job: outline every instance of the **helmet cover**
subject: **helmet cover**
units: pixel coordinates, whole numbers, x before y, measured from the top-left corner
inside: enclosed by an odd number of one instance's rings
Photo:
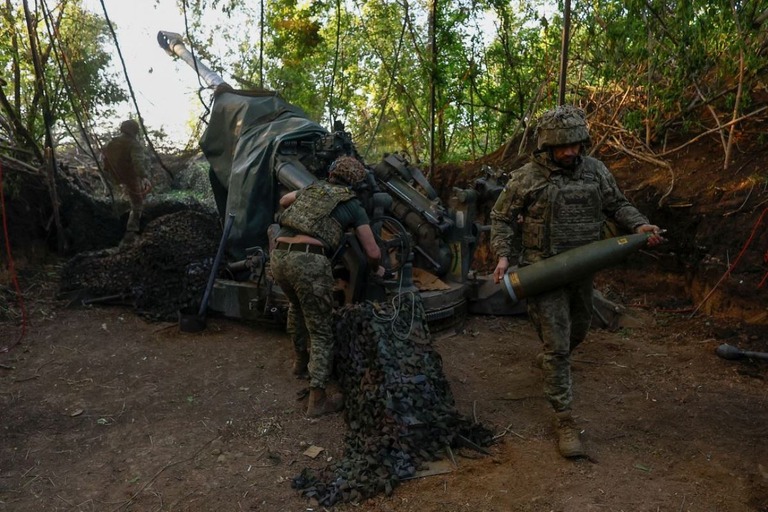
[[[329,177],[345,183],[349,185],[353,185],[365,179],[366,175],[366,171],[362,163],[352,156],[342,156],[335,159],[332,163],[329,169]]]
[[[589,144],[590,140],[589,129],[586,120],[586,115],[582,109],[568,105],[563,105],[543,113],[538,120],[536,129],[537,143],[537,149],[542,150],[549,147],[575,144],[580,143]]]
[[[120,127],[120,131],[129,135],[134,136],[138,136],[140,129],[139,125],[134,119],[130,119],[121,123]]]

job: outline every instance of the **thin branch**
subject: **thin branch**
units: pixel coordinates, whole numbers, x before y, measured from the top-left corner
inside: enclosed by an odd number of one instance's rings
[[[628,87],[621,99],[619,103],[613,110],[613,114],[608,124],[610,125],[614,124],[617,117],[629,94],[631,89]],[[590,148],[590,155],[593,155],[605,141],[608,137],[612,130],[605,130],[605,132],[599,141]]]
[[[736,118],[740,109],[743,92],[743,88],[745,79],[745,61],[744,50],[742,46],[739,52],[739,71],[737,89],[733,110],[732,118]],[[730,165],[732,155],[733,143],[735,136],[735,123],[730,128],[728,136],[723,165],[723,169],[727,170]],[[740,40],[743,39],[742,31],[738,19],[738,12],[733,0],[731,0],[731,5],[734,16],[734,21]]]
[[[740,206],[735,210],[723,214],[723,217],[727,217],[737,213],[742,210],[747,203],[749,199],[750,198],[755,186],[755,183],[753,182],[748,193],[746,197]]]
[[[40,170],[37,168],[29,164],[6,155],[0,155],[0,160],[5,160],[10,162],[16,165],[23,167],[23,169],[16,169],[23,172],[28,172],[35,175],[41,175]],[[13,167],[10,168],[13,169]]]
[[[387,105],[392,87],[396,80],[395,71],[400,65],[399,60],[404,38],[407,22],[408,11],[406,3],[404,18],[399,40],[394,57],[394,66],[390,69],[388,86],[381,104],[381,107],[377,121],[370,138],[367,147],[363,156],[367,157],[370,151],[376,135],[377,134],[386,111]]]
[[[44,159],[42,151],[34,137],[27,129],[22,122],[16,111],[11,104],[3,91],[2,87],[0,87],[0,107],[6,114],[15,131],[15,135],[21,139],[25,140],[29,144],[29,148],[34,154],[38,161],[42,162]]]
[[[704,103],[712,116],[713,119],[718,126],[719,133],[724,152],[727,152],[728,145],[722,132],[722,129],[720,121],[715,110],[710,103]],[[695,80],[693,84],[700,99],[704,101],[706,99],[700,88],[698,84]]]
[[[372,31],[369,31],[363,14],[363,10],[359,3],[355,1],[355,5],[359,13],[359,18],[362,29],[360,32],[366,39],[370,45],[372,50],[380,60],[383,69],[389,76],[397,77],[397,70],[390,67],[389,61],[374,43],[369,35]],[[419,110],[417,103],[407,88],[401,81],[397,80],[396,84],[400,86],[400,94],[404,95],[412,107],[414,115],[424,129],[428,129],[429,125],[427,121]],[[416,54],[421,57],[418,47],[416,49]]]
[[[670,164],[664,161],[629,149],[624,146],[614,137],[612,137],[615,143],[615,147],[616,147],[630,156],[667,169],[670,174],[670,184],[667,190],[658,201],[658,206],[662,207],[666,198],[670,195],[675,185],[675,174]]]
[[[677,147],[659,154],[656,156],[665,156],[677,152],[700,139],[701,138],[749,118],[754,116],[768,109],[768,105],[759,108],[751,112],[729,122],[721,126],[708,130],[689,140],[685,143]]]

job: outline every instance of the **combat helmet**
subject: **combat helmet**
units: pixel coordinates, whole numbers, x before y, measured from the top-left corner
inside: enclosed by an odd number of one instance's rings
[[[538,120],[536,130],[537,150],[541,151],[550,147],[582,143],[589,146],[590,140],[589,129],[586,120],[586,115],[582,109],[568,105],[563,105],[543,113]]]
[[[127,134],[135,137],[139,134],[140,128],[138,123],[134,119],[130,119],[121,123],[120,127],[120,131]]]
[[[329,179],[341,182],[348,185],[354,185],[365,179],[366,173],[364,166],[359,160],[351,156],[340,156],[333,161],[329,168]]]

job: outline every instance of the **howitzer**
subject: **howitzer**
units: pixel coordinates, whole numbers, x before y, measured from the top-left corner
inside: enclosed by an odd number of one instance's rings
[[[233,88],[187,50],[180,35],[172,32],[160,32],[157,37],[160,45],[169,55],[179,57],[192,67],[215,92],[208,125],[200,141],[200,146],[210,165],[209,175],[218,211],[222,218],[235,213],[236,219],[227,238],[227,275],[216,280],[210,301],[210,309],[231,317],[256,320],[284,318],[285,300],[276,284],[272,283],[267,270],[270,245],[270,229],[279,210],[279,196],[326,178],[331,162],[341,155],[359,156],[351,136],[337,120],[331,132],[311,120],[301,109],[287,102],[272,90],[240,91]],[[448,325],[464,316],[468,310],[496,314],[509,314],[522,312],[505,304],[501,287],[492,284],[490,276],[480,277],[470,271],[479,233],[488,229],[475,221],[478,202],[500,192],[503,184],[487,176],[473,189],[454,189],[445,205],[423,174],[402,155],[391,153],[374,166],[367,166],[367,180],[356,192],[371,219],[371,225],[384,255],[381,264],[396,275],[394,279],[382,281],[371,276],[362,250],[353,236],[349,237],[344,250],[333,262],[335,278],[342,283],[337,296],[339,304],[369,299],[380,300],[404,290],[416,291],[420,294],[430,325]]]

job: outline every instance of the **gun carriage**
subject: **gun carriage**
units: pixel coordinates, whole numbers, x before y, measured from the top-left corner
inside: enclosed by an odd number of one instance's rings
[[[279,196],[326,178],[330,164],[339,156],[352,155],[361,160],[351,136],[338,120],[330,131],[309,119],[305,113],[272,91],[237,91],[187,50],[179,34],[161,31],[157,36],[159,44],[170,56],[183,59],[215,93],[208,124],[199,144],[210,166],[210,180],[220,217],[235,216],[226,236],[226,265],[213,284],[208,307],[233,319],[283,321],[287,302],[269,276],[270,232],[279,211]],[[454,188],[444,203],[423,173],[401,154],[390,153],[374,165],[366,165],[368,178],[356,191],[370,218],[383,255],[381,264],[388,270],[383,280],[368,272],[366,259],[354,236],[348,237],[342,250],[333,257],[338,304],[370,300],[385,300],[399,293],[419,293],[431,327],[449,326],[469,313],[509,314],[521,311],[505,303],[502,289],[488,276],[480,276],[471,270],[479,234],[489,228],[476,222],[478,203],[494,199],[503,188],[498,177],[489,172],[469,189]]]

